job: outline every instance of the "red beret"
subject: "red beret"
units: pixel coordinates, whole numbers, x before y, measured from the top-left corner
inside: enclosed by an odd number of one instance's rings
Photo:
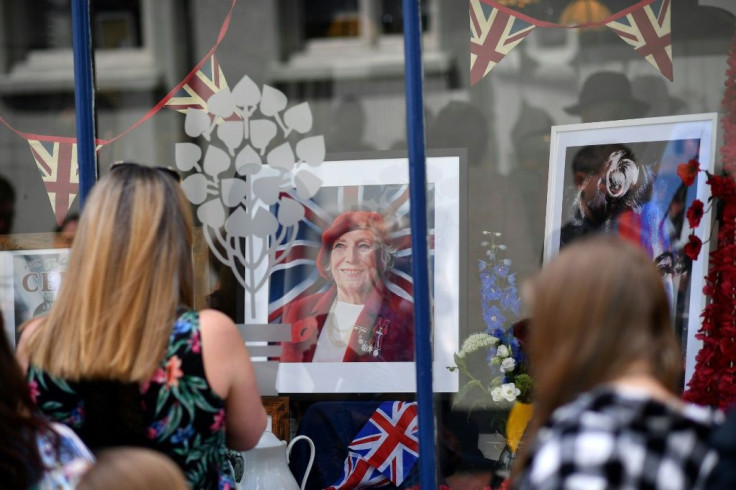
[[[344,234],[350,231],[357,230],[368,230],[373,231],[374,235],[385,243],[387,240],[387,231],[382,217],[380,213],[369,211],[348,211],[337,216],[330,227],[324,230],[322,234],[322,244],[317,257],[316,262],[319,274],[324,278],[330,279],[324,269],[328,266],[331,248],[335,241]]]

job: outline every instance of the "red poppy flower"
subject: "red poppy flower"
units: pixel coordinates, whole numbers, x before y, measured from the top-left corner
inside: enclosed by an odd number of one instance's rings
[[[696,228],[699,224],[704,213],[704,203],[698,199],[695,199],[687,211],[686,215],[689,224],[691,228]]]
[[[713,197],[719,197],[736,196],[736,184],[732,178],[725,176],[711,176],[707,182],[710,186]]]
[[[722,219],[724,223],[733,223],[736,219],[736,204],[730,200],[726,200],[723,207],[722,212]]]
[[[688,243],[684,246],[683,251],[691,260],[696,260],[700,252],[702,246],[702,242],[700,238],[693,234],[690,234],[688,238]]]
[[[688,163],[684,163],[679,165],[678,166],[677,172],[680,177],[685,185],[689,186],[693,184],[697,175],[699,171],[699,163],[696,159],[691,159]]]

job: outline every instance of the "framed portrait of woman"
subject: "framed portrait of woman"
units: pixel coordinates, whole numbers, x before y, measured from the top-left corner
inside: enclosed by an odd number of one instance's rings
[[[692,230],[685,218],[686,211],[695,199],[708,203],[709,189],[704,172],[696,176],[692,185],[685,185],[678,169],[695,160],[701,169],[713,174],[716,151],[717,113],[687,115],[552,126],[546,224],[545,261],[549,260],[568,244],[589,234],[601,232],[615,233],[642,246],[649,254],[660,271],[671,303],[674,328],[681,340],[685,356],[685,384],[689,380],[694,368],[700,341],[695,337],[705,302],[702,290],[707,269],[708,253],[701,253],[694,261],[686,252],[690,234],[705,242],[710,232],[710,221],[705,219],[701,227]]]
[[[320,181],[319,190],[308,199],[291,196],[303,206],[303,216],[293,240],[285,240],[278,264],[271,267],[268,292],[268,323],[282,328],[276,383],[277,393],[398,393],[415,391],[414,334],[414,286],[412,266],[408,159],[404,158],[360,158],[326,161],[315,168],[313,173]],[[430,156],[427,160],[427,186],[429,249],[432,304],[434,381],[436,391],[457,391],[457,375],[445,369],[458,347],[461,255],[460,247],[461,165],[459,156]]]

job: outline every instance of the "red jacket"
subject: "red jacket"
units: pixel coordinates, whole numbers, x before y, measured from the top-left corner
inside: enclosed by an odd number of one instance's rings
[[[382,282],[379,282],[366,300],[365,305],[358,318],[350,338],[343,361],[348,362],[360,361],[365,362],[410,362],[414,360],[414,340],[413,303],[402,298],[389,291]],[[312,362],[318,338],[327,318],[330,309],[337,296],[337,286],[333,285],[328,291],[311,295],[295,301],[285,307],[282,318],[282,323],[291,323],[292,342],[283,344],[281,362]]]

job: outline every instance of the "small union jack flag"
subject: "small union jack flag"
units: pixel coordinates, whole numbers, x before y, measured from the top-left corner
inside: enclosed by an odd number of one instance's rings
[[[79,190],[79,179],[77,153],[77,143],[54,141],[42,141],[29,139],[28,142],[35,161],[40,172],[54,213],[58,224],[61,225]]]
[[[629,44],[654,67],[670,80],[673,80],[672,46],[671,39],[671,0],[656,0],[650,4],[633,10],[626,15],[605,24],[611,29],[622,39]]]
[[[398,486],[402,483],[418,459],[418,423],[416,402],[388,402],[381,404],[348,447],[349,453],[344,469],[344,473],[338,483],[327,490],[338,490],[382,485],[389,481]],[[378,475],[383,476],[387,481],[383,482]]]
[[[354,452],[349,452],[344,464],[343,473],[340,480],[336,483],[326,488],[325,490],[349,490],[367,488],[378,488],[386,486],[392,483],[386,476]]]
[[[470,0],[470,24],[471,42],[470,46],[471,60],[471,85],[475,85],[534,29],[535,25],[520,19],[504,11],[495,8],[478,0]]]
[[[205,64],[184,83],[180,90],[165,103],[165,107],[184,113],[190,108],[208,110],[207,100],[214,94],[228,87],[223,71],[213,54]]]

